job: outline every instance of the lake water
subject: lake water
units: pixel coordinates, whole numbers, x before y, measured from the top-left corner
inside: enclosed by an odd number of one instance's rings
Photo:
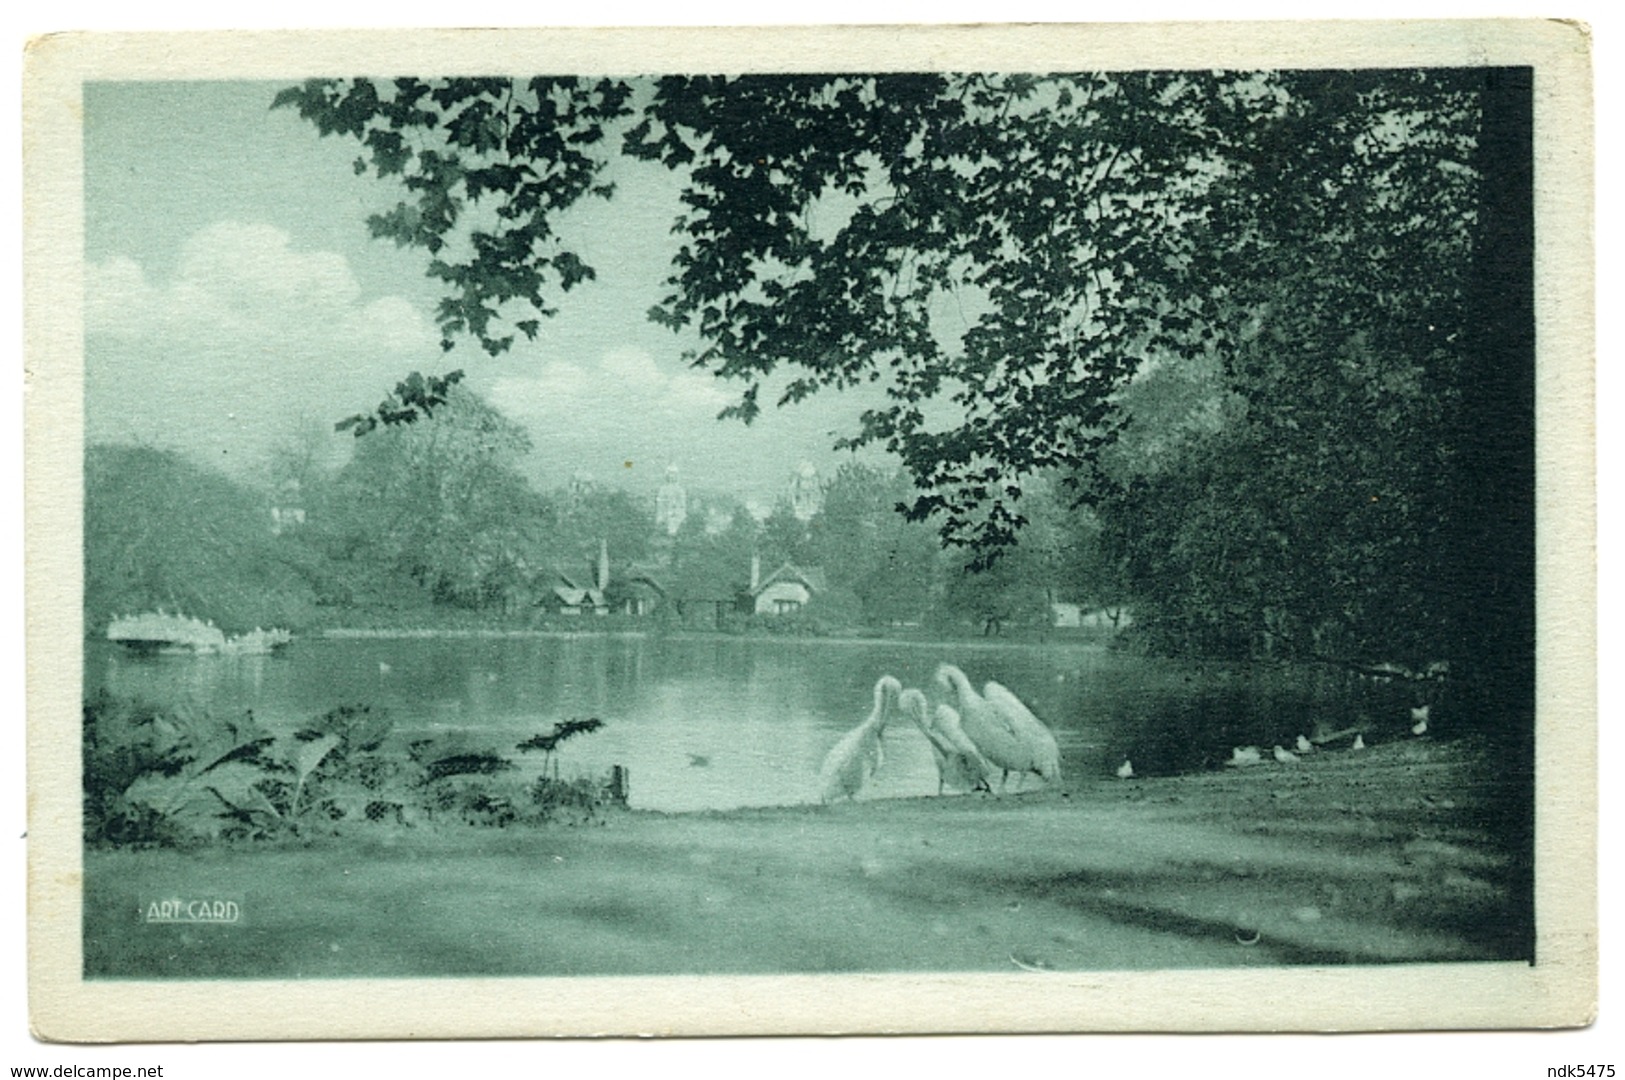
[[[188,701],[226,714],[249,709],[271,729],[290,729],[339,705],[363,703],[386,708],[405,737],[445,736],[523,760],[514,744],[565,719],[599,717],[606,726],[562,744],[561,774],[601,774],[617,763],[630,769],[631,805],[650,810],[685,811],[816,802],[821,759],[841,735],[869,715],[875,681],[887,673],[941,701],[931,675],[942,661],[960,665],[976,686],[993,679],[1013,689],[1057,734],[1066,782],[1109,778],[1126,757],[1141,776],[1217,766],[1237,744],[1271,745],[1364,722],[1398,722],[1407,703],[1379,690],[1350,691],[1344,681],[1314,670],[1191,663],[1143,658],[1083,645],[955,645],[722,637],[580,635],[519,638],[304,638],[274,657],[138,656],[98,641],[87,650],[86,685],[170,705]],[[862,798],[935,795],[938,782],[929,746],[911,722],[898,718],[885,731],[886,763]]]

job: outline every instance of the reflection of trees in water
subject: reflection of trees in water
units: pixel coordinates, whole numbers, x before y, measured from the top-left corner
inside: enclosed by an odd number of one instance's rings
[[[176,702],[188,699],[203,702],[215,700],[225,688],[243,685],[259,690],[264,684],[264,658],[168,655],[137,656],[109,648],[106,655],[103,686],[117,696],[160,702]],[[250,659],[262,661],[256,664],[244,663]]]

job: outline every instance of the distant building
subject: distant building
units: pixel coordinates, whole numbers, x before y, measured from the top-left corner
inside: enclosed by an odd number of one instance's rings
[[[811,463],[804,461],[798,465],[789,482],[787,496],[794,516],[804,524],[821,511],[823,503],[823,488],[816,469]]]
[[[574,514],[581,511],[598,489],[590,473],[583,469],[577,469],[572,472],[565,486],[563,493],[564,499],[563,506],[567,513]]]
[[[1071,628],[1121,630],[1132,624],[1133,620],[1129,613],[1120,608],[1111,609],[1099,608],[1085,610],[1081,604],[1065,602],[1052,602],[1050,608],[1052,617],[1051,625],[1056,628]]]
[[[576,580],[562,571],[553,571],[551,582],[543,591],[539,603],[547,612],[568,615],[606,615],[610,609],[604,589],[580,585]]]
[[[619,613],[635,616],[649,616],[667,603],[669,594],[664,575],[656,565],[639,563],[629,566],[621,576],[608,585],[606,594],[612,607]]]
[[[686,491],[678,480],[678,469],[676,464],[668,465],[665,474],[665,481],[657,492],[655,517],[658,528],[662,530],[669,536],[675,535],[680,529],[688,514]]]
[[[787,615],[797,613],[817,594],[827,589],[827,581],[821,568],[801,569],[787,562],[758,582],[759,563],[753,558],[751,587],[747,593],[749,610],[756,614]]]
[[[296,479],[289,479],[279,486],[272,498],[272,504],[270,510],[272,535],[280,535],[302,527],[306,522],[306,511],[301,492],[300,482]]]

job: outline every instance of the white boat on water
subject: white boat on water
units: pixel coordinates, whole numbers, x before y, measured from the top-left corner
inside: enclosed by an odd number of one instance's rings
[[[285,629],[256,629],[230,638],[211,621],[160,611],[118,616],[109,623],[107,638],[139,652],[152,653],[266,655],[291,642],[292,634]]]
[[[253,631],[228,639],[223,648],[224,652],[251,655],[267,655],[292,641],[293,635],[287,630],[278,628],[266,629],[256,627]]]

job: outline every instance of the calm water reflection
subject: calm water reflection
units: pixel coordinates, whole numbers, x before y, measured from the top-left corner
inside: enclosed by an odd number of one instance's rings
[[[1129,656],[1077,645],[929,645],[706,637],[679,638],[583,636],[515,639],[303,639],[276,657],[137,657],[100,642],[87,655],[86,684],[160,702],[192,701],[224,713],[248,708],[272,728],[290,727],[341,704],[366,703],[387,708],[406,736],[453,735],[512,754],[514,743],[568,718],[601,717],[607,726],[562,747],[562,771],[599,773],[618,763],[630,768],[633,806],[671,811],[816,802],[818,766],[831,744],[869,713],[873,683],[885,673],[940,697],[930,678],[940,661],[958,663],[977,685],[992,678],[1009,686],[1056,730],[1068,781],[1106,777],[1127,756],[1141,775],[1197,768],[1223,760],[1230,744],[1288,742],[1300,731],[1311,735],[1398,710],[1400,703],[1366,697],[1351,701],[1347,688],[1323,674],[1298,670],[1191,664]],[[935,795],[937,780],[928,745],[912,724],[899,718],[885,733],[886,763],[863,798]]]

